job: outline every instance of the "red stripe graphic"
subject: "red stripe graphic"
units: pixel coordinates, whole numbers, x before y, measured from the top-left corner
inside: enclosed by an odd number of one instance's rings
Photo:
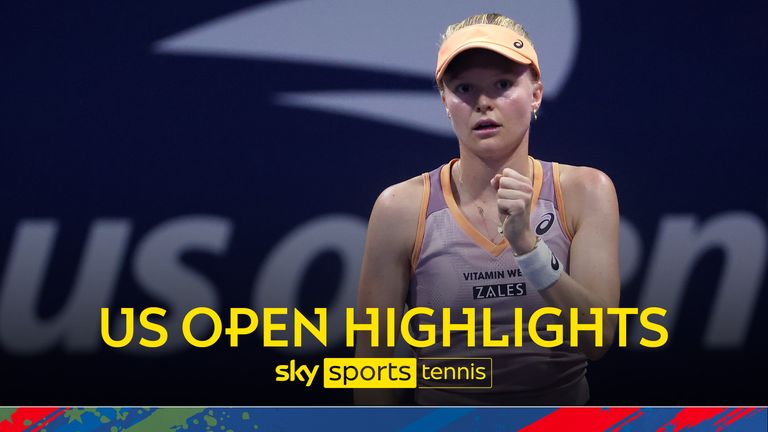
[[[0,423],[0,432],[21,432],[60,408],[57,407],[41,407],[37,408],[19,407],[11,416],[11,420],[5,420]]]
[[[724,415],[724,416],[714,423],[714,425],[718,425],[722,423],[723,423],[723,426],[727,424],[730,424],[729,419],[730,419],[738,415],[743,409],[744,408],[737,408],[731,410]]]
[[[724,418],[715,423],[716,425],[721,422],[725,423],[717,430],[719,431],[723,430],[724,427],[729,425],[748,415],[751,416],[763,409],[757,408],[745,408],[741,410],[735,410],[734,414],[731,415],[730,418]]]
[[[617,426],[613,429],[611,429],[611,432],[617,432],[621,431],[622,428],[628,424],[636,420],[641,416],[643,415],[643,411],[638,411],[636,414],[628,418],[623,422]]]
[[[71,408],[62,408],[62,409],[51,416],[45,419],[46,420],[37,427],[30,432],[37,432],[41,430],[66,411]]]
[[[560,430],[566,430],[576,432],[603,432],[625,419],[640,411],[638,407],[616,408],[584,408],[570,407],[568,408],[561,408],[524,428],[520,431],[529,432],[546,432]]]
[[[665,426],[674,426],[674,432],[680,431],[684,428],[695,426],[720,414],[727,410],[724,408],[684,408],[668,423],[658,429],[659,432],[667,430]]]

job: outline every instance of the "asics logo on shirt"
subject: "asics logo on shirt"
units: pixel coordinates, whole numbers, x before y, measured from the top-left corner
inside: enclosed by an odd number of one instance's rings
[[[536,226],[535,231],[537,235],[542,235],[546,233],[551,227],[554,221],[554,214],[550,212],[551,213],[546,213],[543,217],[544,219]]]

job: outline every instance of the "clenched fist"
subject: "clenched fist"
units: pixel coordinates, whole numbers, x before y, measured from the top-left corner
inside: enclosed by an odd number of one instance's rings
[[[536,236],[530,231],[530,212],[533,187],[529,179],[525,176],[510,168],[505,168],[501,174],[497,174],[491,179],[491,183],[497,191],[498,212],[504,235],[509,243],[514,253],[519,254],[524,254],[533,249],[536,243]]]

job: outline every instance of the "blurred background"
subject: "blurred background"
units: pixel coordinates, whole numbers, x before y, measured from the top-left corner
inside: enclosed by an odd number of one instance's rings
[[[0,137],[0,404],[125,404],[310,405],[351,403],[351,393],[274,381],[274,366],[291,360],[316,364],[323,357],[353,356],[343,342],[343,308],[353,306],[368,216],[374,200],[385,187],[430,170],[458,155],[458,147],[431,80],[440,34],[447,25],[475,13],[494,11],[519,19],[531,34],[541,59],[546,98],[531,133],[531,154],[538,159],[598,167],[616,184],[622,216],[621,239],[622,307],[666,307],[670,342],[660,350],[639,348],[640,331],[630,319],[628,348],[616,348],[588,369],[593,404],[701,405],[766,404],[767,324],[768,198],[765,175],[767,6],[754,0],[668,2],[432,0],[426,1],[278,0],[255,2],[14,2],[2,5],[3,50]],[[179,330],[184,313],[199,305],[222,311],[234,307],[329,308],[329,347],[263,348],[261,332],[241,338],[239,348],[230,348],[226,337],[207,350],[188,347]],[[139,328],[129,349],[107,348],[100,337],[100,307],[112,308],[113,338],[121,337],[119,307],[166,307],[170,342],[157,351],[138,347]]]

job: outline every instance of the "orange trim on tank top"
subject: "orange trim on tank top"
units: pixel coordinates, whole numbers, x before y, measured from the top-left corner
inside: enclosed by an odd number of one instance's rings
[[[540,194],[542,186],[543,178],[543,168],[540,161],[533,158],[529,156],[533,163],[533,190],[531,200],[530,216],[533,216]]]
[[[424,187],[423,192],[415,241],[411,259],[411,274],[415,272],[423,242],[425,230],[426,214],[428,206],[431,186],[430,178],[428,173],[422,174],[423,186]]]
[[[573,237],[570,232],[567,222],[565,205],[560,183],[560,177],[559,164],[555,162],[552,163],[553,177],[553,182],[555,190],[555,197],[558,205],[559,221],[563,232],[570,241],[572,241]]]
[[[498,256],[508,247],[508,243],[505,237],[497,244],[489,240],[476,229],[468,220],[459,207],[453,195],[451,183],[451,167],[460,159],[453,159],[441,169],[440,176],[442,191],[448,208],[458,225],[476,244],[484,249],[490,254],[494,256]],[[542,182],[542,167],[539,161],[528,156],[533,162],[533,190],[531,202],[531,213],[532,215],[540,193]]]

